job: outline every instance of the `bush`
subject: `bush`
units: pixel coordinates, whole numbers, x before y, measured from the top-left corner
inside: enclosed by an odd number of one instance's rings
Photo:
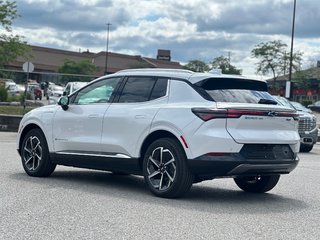
[[[311,104],[312,104],[312,101],[310,100],[303,100],[301,103],[302,105],[306,107]]]
[[[4,86],[0,85],[0,102],[4,102],[7,101],[7,95],[8,97],[7,91]]]
[[[8,102],[21,102],[20,99],[20,95],[18,96],[8,96],[7,99]]]

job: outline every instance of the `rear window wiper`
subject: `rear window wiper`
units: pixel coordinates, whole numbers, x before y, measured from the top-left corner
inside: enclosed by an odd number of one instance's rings
[[[258,103],[261,104],[266,104],[277,105],[278,104],[275,100],[267,99],[260,99]]]

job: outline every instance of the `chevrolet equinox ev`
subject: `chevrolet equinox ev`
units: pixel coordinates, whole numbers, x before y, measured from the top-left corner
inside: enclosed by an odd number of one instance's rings
[[[136,69],[122,71],[96,79],[70,95],[61,97],[57,105],[49,105],[32,110],[25,115],[20,123],[17,140],[17,148],[21,158],[23,167],[28,175],[36,177],[47,177],[53,173],[57,165],[61,165],[109,171],[116,173],[142,175],[149,190],[156,196],[170,198],[180,197],[188,191],[193,184],[205,180],[228,177],[233,178],[238,187],[247,192],[262,193],[271,190],[277,183],[281,174],[288,174],[297,166],[300,137],[297,130],[298,116],[294,110],[278,105],[267,91],[266,81],[248,79],[242,76],[226,75],[212,72],[198,73],[186,70],[164,69]]]

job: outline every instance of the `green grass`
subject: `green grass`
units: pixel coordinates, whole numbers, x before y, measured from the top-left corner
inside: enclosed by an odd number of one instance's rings
[[[0,106],[0,114],[7,115],[23,115],[23,106]],[[25,112],[28,112],[35,108],[36,107],[26,107]]]

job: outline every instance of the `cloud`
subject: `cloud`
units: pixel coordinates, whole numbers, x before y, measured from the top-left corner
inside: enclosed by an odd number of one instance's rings
[[[171,50],[173,59],[182,62],[186,62],[192,59],[199,59],[209,62],[215,57],[231,53],[231,59],[234,64],[248,73],[255,73],[254,64],[255,60],[251,58],[251,50],[257,43],[280,39],[290,46],[293,0],[245,0],[241,1],[235,0],[174,0],[142,0],[138,1],[128,0],[59,0],[55,1],[43,0],[17,0],[19,13],[23,16],[14,24],[14,30],[24,36],[30,44],[69,50],[88,49],[95,52],[104,51],[106,47],[106,23],[111,22],[109,51],[155,57],[158,48]],[[320,5],[317,0],[297,1],[295,49],[305,52],[305,63],[319,57],[320,39],[318,23],[320,22]]]

